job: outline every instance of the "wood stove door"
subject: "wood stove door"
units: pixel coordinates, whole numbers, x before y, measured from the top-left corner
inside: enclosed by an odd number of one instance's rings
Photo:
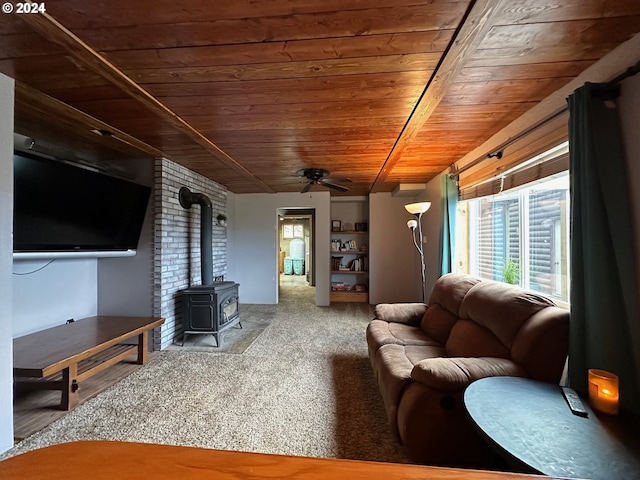
[[[223,325],[233,321],[239,316],[239,300],[236,288],[231,290],[230,292],[220,299],[220,325]]]
[[[215,318],[215,309],[214,294],[192,294],[187,297],[187,307],[189,314],[189,325],[186,326],[186,330],[199,331],[216,331]]]

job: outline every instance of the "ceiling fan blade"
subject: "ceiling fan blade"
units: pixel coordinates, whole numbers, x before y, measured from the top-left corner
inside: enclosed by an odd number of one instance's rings
[[[339,183],[350,183],[353,181],[349,178],[324,178],[323,180],[324,182]]]
[[[325,181],[327,180],[324,180],[320,181],[321,184],[330,188],[343,192],[345,192],[349,190],[348,188],[341,185],[336,184]]]
[[[309,182],[303,188],[300,193],[304,193],[308,192],[311,188],[312,184],[313,183]]]

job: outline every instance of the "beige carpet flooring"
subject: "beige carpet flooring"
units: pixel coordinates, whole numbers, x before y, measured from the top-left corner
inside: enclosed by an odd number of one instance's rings
[[[364,327],[374,314],[370,305],[348,303],[318,308],[314,303],[314,288],[301,286],[282,288],[279,305],[241,305],[242,315],[262,321],[262,331],[236,354],[233,349],[218,352],[212,348],[202,351],[175,348],[155,354],[148,364],[43,430],[21,442],[0,458],[52,444],[77,440],[101,439],[145,442],[292,455],[400,462],[408,461],[392,439],[379,392],[367,356]]]

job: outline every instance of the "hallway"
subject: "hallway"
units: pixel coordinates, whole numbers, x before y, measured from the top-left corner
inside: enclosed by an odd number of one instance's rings
[[[308,287],[309,283],[307,280],[306,275],[290,275],[280,274],[279,280],[279,284],[280,288],[287,287]]]

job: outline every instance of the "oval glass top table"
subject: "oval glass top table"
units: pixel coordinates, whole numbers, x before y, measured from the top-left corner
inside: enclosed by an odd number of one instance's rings
[[[467,387],[464,396],[465,408],[481,434],[513,465],[528,472],[544,474],[555,477],[590,479],[640,479],[640,435],[636,419],[594,413],[585,398],[581,399],[588,413],[588,417],[577,416],[572,413],[558,385],[517,377],[491,377],[478,380]]]

